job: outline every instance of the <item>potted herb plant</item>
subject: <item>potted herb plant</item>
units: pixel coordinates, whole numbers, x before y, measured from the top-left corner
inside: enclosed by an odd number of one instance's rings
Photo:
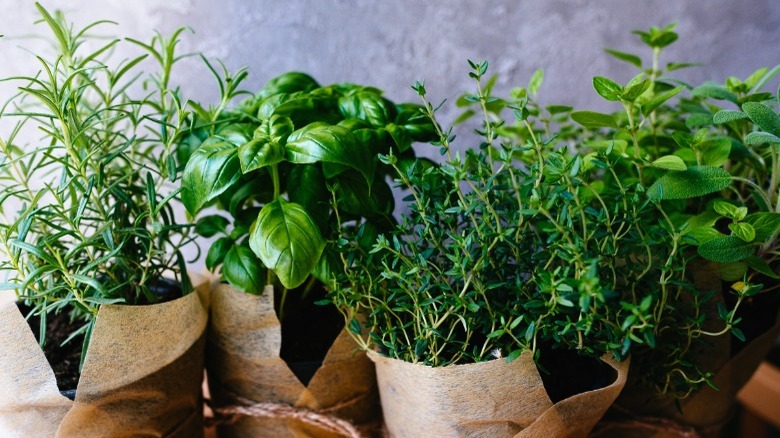
[[[393,196],[385,178],[389,169],[377,162],[376,154],[389,149],[404,157],[413,157],[412,142],[429,138],[433,130],[413,105],[391,103],[377,88],[346,84],[322,86],[307,74],[291,72],[272,79],[259,91],[230,108],[229,104],[242,93],[238,88],[247,72],[218,74],[207,61],[223,91],[219,105],[207,109],[196,104],[197,117],[189,144],[195,146],[183,173],[183,202],[193,216],[208,206],[216,206],[222,212],[201,217],[195,229],[203,237],[217,237],[205,257],[209,269],[221,269],[222,284],[213,292],[207,363],[210,387],[218,412],[227,412],[227,406],[270,403],[320,412],[361,424],[376,421],[377,394],[373,367],[363,354],[356,355],[353,340],[343,331],[344,323],[336,308],[322,303],[326,293],[323,282],[330,278],[335,253],[332,248],[338,235],[331,232],[336,215],[331,205],[335,196],[343,219],[361,218],[379,230],[392,226]],[[321,423],[313,425],[275,412],[262,412],[256,417],[246,416],[219,429],[226,434],[285,434],[291,431],[323,433]]]
[[[333,284],[331,298],[343,312],[352,335],[375,362],[387,429],[391,435],[586,436],[615,399],[625,383],[628,353],[633,342],[654,343],[651,322],[656,298],[646,290],[661,291],[657,278],[682,282],[681,273],[664,264],[654,263],[654,257],[675,261],[683,256],[674,247],[668,225],[656,221],[655,204],[638,200],[646,193],[642,186],[614,177],[625,162],[613,155],[614,145],[587,155],[575,154],[548,132],[571,110],[560,106],[542,107],[532,101],[542,81],[541,73],[535,74],[528,88],[513,90],[511,99],[504,100],[489,95],[493,79],[484,80],[488,63],[471,64],[478,92],[462,99],[476,106],[481,122],[477,132],[485,138],[479,147],[456,153],[451,146],[454,135],[436,122],[435,107],[425,100],[426,89],[419,82],[413,87],[424,98],[424,110],[436,128],[444,163],[406,162],[389,153],[380,158],[396,170],[395,179],[409,191],[409,213],[390,231],[378,234],[362,223],[340,223],[344,237],[339,240],[343,267]],[[577,130],[566,126],[564,139],[578,139]],[[500,113],[511,108],[516,120],[508,123]]]
[[[178,178],[172,152],[186,117],[178,91],[170,86],[180,30],[167,38],[157,34],[150,43],[88,36],[104,21],[77,28],[36,4],[43,20],[55,37],[56,53],[50,57],[36,56],[37,70],[27,75],[3,79],[17,87],[0,111],[3,136],[0,140],[0,267],[4,275],[0,289],[15,291],[17,302],[0,306],[0,324],[3,334],[0,361],[0,434],[7,436],[112,436],[124,435],[199,436],[203,434],[201,384],[207,313],[198,294],[193,292],[180,248],[190,241],[189,226],[175,223],[173,204],[179,192],[168,185]],[[115,64],[108,54],[120,46],[141,47],[147,53]],[[139,71],[142,60],[156,60],[157,74],[149,75]],[[147,90],[136,90],[142,80]]]
[[[653,345],[637,343],[631,349],[634,360],[630,383],[616,404],[614,420],[604,427],[622,437],[630,432],[642,436],[658,433],[716,435],[730,416],[737,391],[746,382],[779,333],[777,281],[780,264],[777,247],[780,219],[778,204],[778,137],[780,125],[774,96],[761,90],[780,70],[759,69],[745,80],[730,77],[723,86],[708,82],[695,88],[667,76],[670,72],[690,64],[659,65],[661,50],[678,39],[674,25],[635,32],[653,52],[651,66],[644,70],[640,56],[612,50],[608,53],[643,70],[625,86],[605,77],[593,78],[594,88],[604,99],[621,103],[624,111],[615,115],[582,111],[572,113],[572,118],[589,129],[583,136],[584,145],[608,142],[616,147],[626,163],[615,178],[635,182],[647,190],[642,198],[657,204],[657,220],[668,224],[676,249],[685,256],[669,266],[686,274],[675,284],[686,286],[674,294],[660,294],[652,325],[657,340]],[[663,283],[673,286],[665,277]]]

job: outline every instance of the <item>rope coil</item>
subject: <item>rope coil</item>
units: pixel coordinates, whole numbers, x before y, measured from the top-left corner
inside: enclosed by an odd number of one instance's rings
[[[206,403],[214,413],[214,417],[206,417],[205,422],[208,427],[223,424],[232,424],[242,417],[253,417],[287,419],[293,419],[312,426],[350,438],[360,438],[364,435],[351,422],[337,417],[330,413],[352,404],[365,397],[359,396],[334,406],[316,411],[280,403],[262,403],[253,401],[235,394],[229,393],[232,404],[224,405],[217,405],[213,400],[205,399]]]

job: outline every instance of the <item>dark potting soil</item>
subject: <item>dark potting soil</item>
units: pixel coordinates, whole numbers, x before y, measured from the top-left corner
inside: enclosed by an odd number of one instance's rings
[[[57,381],[58,388],[64,396],[74,399],[80,375],[79,370],[84,338],[83,334],[75,337],[61,346],[62,342],[83,325],[83,321],[71,323],[68,313],[49,313],[47,317],[46,339],[42,349],[46,358],[53,370]],[[157,283],[149,287],[150,291],[158,297],[158,302],[169,301],[182,296],[182,288],[177,282],[167,279],[160,279]],[[40,340],[40,316],[31,316],[27,321],[36,338]],[[29,314],[31,308],[20,303],[16,303],[25,317]],[[138,304],[148,304],[148,300],[144,299]]]
[[[539,359],[537,363],[544,386],[552,402],[556,403],[577,394],[606,387],[616,380],[618,374],[614,369],[602,361],[595,358],[580,355],[576,351],[544,348],[540,352]]]
[[[314,303],[325,298],[325,291],[320,288],[315,288],[304,298],[303,290],[292,290],[287,293],[281,320],[282,332],[282,342],[280,356],[290,367],[296,376],[304,385],[308,385],[315,372],[319,368],[327,353],[345,325],[344,318],[334,305],[318,305]],[[275,303],[281,303],[281,291],[276,290]]]
[[[84,336],[80,335],[72,339],[63,345],[60,344],[75,331],[80,328],[82,323],[71,323],[68,313],[52,314],[47,315],[45,343],[43,349],[44,354],[54,372],[59,390],[63,392],[68,391],[75,393],[79,378],[79,366]],[[36,339],[40,339],[40,316],[32,316],[27,321],[34,334]],[[26,316],[32,309],[22,304],[18,304],[22,314]]]

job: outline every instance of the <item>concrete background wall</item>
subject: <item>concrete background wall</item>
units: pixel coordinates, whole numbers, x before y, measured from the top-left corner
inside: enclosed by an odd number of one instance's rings
[[[197,32],[186,36],[183,48],[222,59],[231,70],[249,65],[250,77],[246,84],[249,89],[261,87],[269,78],[291,69],[309,72],[322,83],[349,81],[374,85],[386,90],[392,100],[417,100],[409,86],[416,80],[425,80],[432,99],[452,98],[470,88],[466,59],[491,61],[491,71],[500,73],[499,91],[526,84],[532,72],[541,66],[547,75],[540,99],[546,103],[573,104],[580,107],[597,107],[598,99],[591,87],[591,77],[600,73],[626,82],[633,74],[632,68],[604,54],[601,48],[608,47],[649,55],[630,31],[679,21],[680,41],[668,50],[661,62],[699,62],[704,66],[679,73],[683,78],[696,82],[706,79],[722,81],[729,75],[744,77],[757,68],[780,64],[780,1],[776,0],[519,0],[496,0],[488,2],[461,0],[424,1],[420,0],[371,1],[347,0],[85,0],[41,0],[46,8],[64,10],[69,18],[82,25],[103,18],[120,22],[117,33],[142,38],[149,37],[154,29],[167,32],[185,24]],[[42,40],[17,40],[9,38],[46,32],[43,26],[32,26],[38,15],[31,0],[0,0],[0,34],[6,34],[6,41],[0,41],[0,76],[27,66],[30,58],[14,46],[43,47]],[[216,95],[212,82],[197,62],[191,64],[178,76],[190,97],[212,100]]]
[[[41,0],[48,9],[60,9],[80,27],[98,18],[119,21],[117,28],[103,31],[147,40],[155,29],[166,33],[186,24],[196,32],[185,36],[182,48],[222,59],[231,71],[246,65],[251,73],[245,88],[258,89],[271,77],[292,69],[309,72],[323,84],[346,81],[377,86],[387,91],[388,98],[418,102],[409,84],[425,79],[431,101],[452,100],[471,87],[466,60],[490,60],[491,72],[499,72],[498,93],[505,92],[513,86],[524,86],[536,68],[544,68],[546,77],[539,99],[545,104],[571,104],[583,109],[616,109],[601,102],[590,84],[593,75],[604,75],[625,82],[634,74],[633,68],[602,53],[604,47],[641,53],[646,61],[649,54],[629,31],[679,21],[680,41],[666,52],[661,62],[698,62],[704,66],[679,72],[682,78],[697,83],[709,78],[722,83],[729,74],[743,78],[758,68],[780,64],[780,0],[554,0],[434,1],[412,0],[381,1],[337,0],[86,0]],[[38,52],[45,51],[49,44],[35,35],[47,34],[44,26],[32,24],[39,18],[31,0],[0,0],[0,66],[0,78],[18,72],[30,73],[32,57],[19,46]],[[199,61],[194,58],[181,65],[176,77],[187,97],[209,101],[218,97],[213,81]],[[445,123],[457,113],[448,106],[443,113]],[[11,91],[0,86],[0,99],[5,100]]]

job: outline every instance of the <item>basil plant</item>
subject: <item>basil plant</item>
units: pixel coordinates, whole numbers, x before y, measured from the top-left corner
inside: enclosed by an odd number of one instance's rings
[[[243,94],[237,87],[247,72],[219,75],[212,67],[224,95],[218,107],[207,109],[195,104],[197,119],[182,151],[196,145],[184,168],[182,199],[189,213],[193,215],[213,204],[224,213],[204,216],[197,222],[196,231],[204,237],[219,236],[207,252],[206,266],[213,270],[220,266],[224,280],[247,293],[258,294],[266,284],[281,283],[285,291],[316,281],[329,282],[332,266],[338,266],[337,253],[329,248],[335,228],[352,220],[365,220],[378,231],[393,224],[394,197],[386,179],[389,168],[376,160],[379,153],[392,153],[409,160],[414,158],[412,142],[431,140],[434,129],[417,105],[395,104],[384,97],[380,89],[350,84],[321,86],[308,74],[291,72],[272,79],[256,94],[246,97],[233,109],[226,108],[232,99]]]

